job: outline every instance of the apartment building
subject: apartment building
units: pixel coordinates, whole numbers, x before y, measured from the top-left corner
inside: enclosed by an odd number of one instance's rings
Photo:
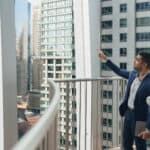
[[[140,51],[150,51],[150,12],[150,1],[146,0],[137,0],[127,1],[123,0],[119,1],[111,0],[100,0],[100,6],[101,12],[100,21],[101,25],[100,26],[100,47],[110,59],[118,65],[122,69],[129,70],[133,70],[133,61],[136,54]],[[121,131],[117,131],[121,129],[120,124],[120,119],[116,116],[118,109],[119,101],[116,102],[115,95],[111,90],[105,89],[103,95],[108,101],[112,101],[112,105],[104,103],[103,106],[103,116],[107,114],[112,113],[112,117],[105,118],[105,117],[102,118],[103,128],[103,140],[102,145],[103,149],[108,149],[106,148],[112,147],[121,143]],[[103,61],[101,64],[101,73],[100,71],[101,76],[113,76],[114,74],[105,64]],[[108,127],[111,127],[109,132]],[[110,87],[114,85],[111,83]]]
[[[68,79],[75,78],[75,63],[74,59],[75,55],[74,45],[74,41],[73,6],[73,0],[41,0],[41,6],[40,41],[40,51],[41,59],[44,61],[43,66],[44,67],[43,74],[42,90],[41,92],[42,96],[40,102],[41,110],[43,114],[49,103],[49,88],[48,79]],[[70,107],[67,113],[66,102],[66,95],[65,97],[66,89],[66,85],[61,85],[60,87],[61,93],[61,97],[60,110],[58,118],[58,127],[60,138],[57,144],[58,148],[62,150],[65,149],[66,144],[69,145],[69,149],[75,149],[77,144],[76,139],[76,125],[76,111],[71,109],[75,102],[70,101]],[[66,140],[66,132],[70,132],[68,137]],[[73,123],[71,123],[74,122],[74,126]]]

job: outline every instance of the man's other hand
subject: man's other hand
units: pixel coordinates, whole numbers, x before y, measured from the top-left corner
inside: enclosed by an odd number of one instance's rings
[[[142,132],[137,135],[143,139],[150,139],[150,131],[146,130]]]

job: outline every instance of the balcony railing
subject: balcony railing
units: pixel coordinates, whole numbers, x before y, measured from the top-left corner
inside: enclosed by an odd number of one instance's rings
[[[59,93],[54,87],[54,95],[51,102],[47,112],[45,114],[38,122],[19,142],[14,148],[14,150],[24,150],[28,149],[33,150],[38,148],[41,150],[55,150],[59,149],[64,150],[95,150],[108,149],[114,147],[120,146],[121,141],[121,137],[122,123],[118,111],[118,106],[123,95],[126,82],[124,79],[117,77],[112,77],[108,78],[86,79],[59,80],[54,81],[59,86],[61,99],[59,100]],[[57,106],[59,102],[59,108],[58,114],[56,118]],[[53,142],[53,147],[48,147],[50,142]],[[53,134],[49,131],[53,130]],[[51,136],[52,138],[49,137],[49,133]]]
[[[42,150],[56,149],[56,115],[58,111],[58,106],[60,102],[60,96],[59,89],[55,84],[53,81],[49,81],[50,89],[50,93],[53,93],[51,94],[50,105],[48,109],[47,109],[45,113],[40,119],[26,134],[14,147],[13,150],[33,150],[37,149]]]

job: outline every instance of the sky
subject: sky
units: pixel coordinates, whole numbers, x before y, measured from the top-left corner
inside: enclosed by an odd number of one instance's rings
[[[32,5],[36,5],[41,2],[39,1],[41,0],[16,0],[15,3],[15,16],[16,28],[16,32],[17,34],[15,35],[19,36],[23,28],[23,26],[26,22],[27,24],[27,2],[31,2]]]
[[[17,35],[16,33],[17,37],[21,32],[23,28],[23,26],[27,21],[27,0],[16,0],[15,3],[15,19],[16,27],[16,31]]]

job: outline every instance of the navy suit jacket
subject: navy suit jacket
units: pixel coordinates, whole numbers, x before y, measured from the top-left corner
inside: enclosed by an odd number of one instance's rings
[[[150,73],[148,73],[144,79],[142,81],[138,89],[135,97],[134,106],[135,117],[135,121],[146,121],[147,123],[147,128],[149,128],[150,130],[150,113],[148,116],[148,104],[146,103],[146,99],[149,95],[150,97]],[[107,60],[106,65],[110,68],[117,74],[122,77],[128,79],[128,81],[124,97],[123,96],[123,100],[119,108],[120,115],[123,117],[128,107],[128,102],[130,91],[131,85],[133,81],[136,77],[137,75],[137,71],[133,70],[134,71],[130,71],[122,70],[112,62],[109,60]]]

